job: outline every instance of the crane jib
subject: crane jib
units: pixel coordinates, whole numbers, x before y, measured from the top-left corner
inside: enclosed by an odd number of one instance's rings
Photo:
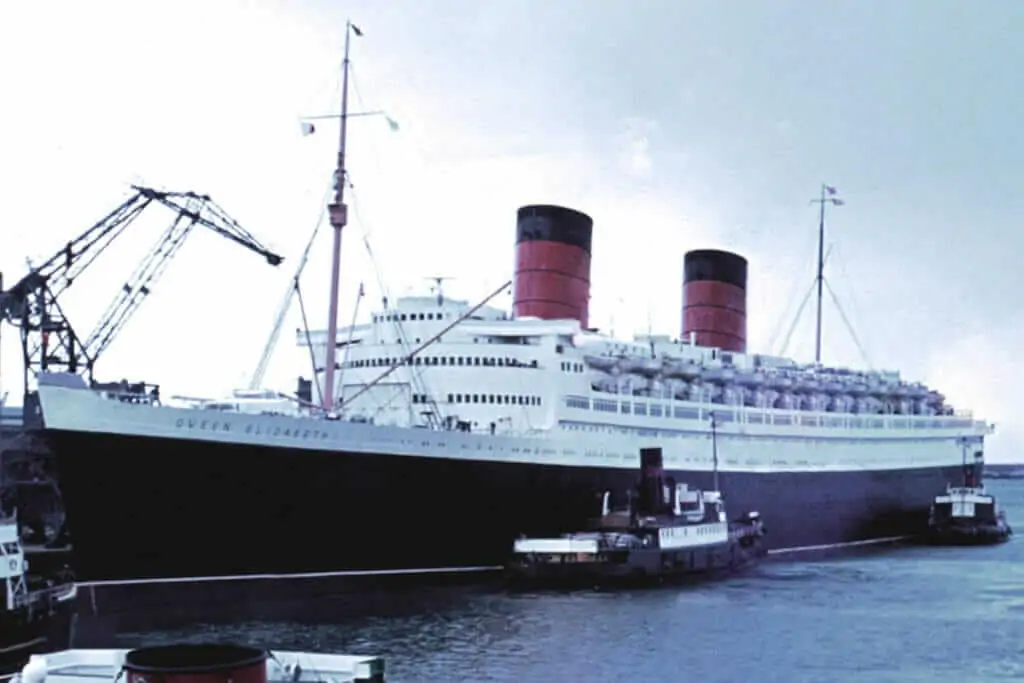
[[[40,372],[86,373],[91,382],[96,361],[110,345],[152,288],[194,227],[200,225],[262,256],[270,264],[277,267],[284,258],[263,245],[209,197],[192,192],[168,192],[140,186],[132,186],[134,193],[105,217],[70,241],[40,265],[30,267],[30,272],[8,289],[3,289],[3,279],[0,275],[0,319],[20,328],[23,348],[25,389],[28,393],[29,381]],[[59,296],[153,203],[159,204],[175,213],[171,224],[121,288],[92,332],[82,341],[60,307]]]

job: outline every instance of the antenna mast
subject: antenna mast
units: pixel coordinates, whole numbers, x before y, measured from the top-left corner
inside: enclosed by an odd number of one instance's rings
[[[438,306],[442,306],[444,301],[443,290],[443,281],[454,279],[452,276],[431,276],[426,278],[426,279],[435,283],[431,289],[436,293]]]
[[[346,21],[346,27],[342,83],[340,126],[340,135],[334,183],[334,197],[332,203],[328,205],[329,221],[333,230],[332,261],[328,327],[325,368],[325,384],[323,390],[323,409],[328,412],[333,412],[334,400],[339,297],[341,242],[342,232],[347,223],[347,207],[344,202],[344,189],[347,178],[346,165],[346,140],[348,115],[348,85],[350,60],[349,55],[351,35],[362,36],[362,31],[350,21]]]
[[[825,259],[824,246],[825,207],[827,203],[837,206],[842,206],[845,202],[838,197],[836,188],[822,183],[820,198],[811,200],[811,203],[819,203],[820,207],[819,220],[819,236],[816,284],[817,294],[817,304],[815,350],[815,363],[820,365],[821,359],[822,311],[824,276],[823,272]]]

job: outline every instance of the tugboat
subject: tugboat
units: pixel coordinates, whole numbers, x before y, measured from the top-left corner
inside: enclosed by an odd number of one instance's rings
[[[716,468],[714,490],[704,491],[690,487],[664,475],[661,448],[645,448],[640,451],[640,477],[635,493],[631,491],[624,508],[615,510],[610,504],[611,492],[603,493],[601,515],[591,531],[571,533],[558,538],[521,538],[514,541],[512,558],[505,567],[507,579],[514,585],[602,586],[616,584],[651,584],[684,577],[710,576],[738,570],[764,557],[766,530],[758,512],[752,510],[733,522],[728,521],[722,494],[718,489]]]
[[[0,510],[0,678],[15,672],[27,662],[32,654],[57,650],[69,646],[74,602],[77,590],[71,576],[43,577],[29,575],[16,514],[6,515]]]
[[[995,496],[987,493],[980,477],[983,467],[983,454],[979,451],[975,452],[973,465],[967,464],[966,451],[968,445],[964,443],[963,485],[958,487],[948,486],[944,493],[936,496],[931,508],[926,539],[931,545],[986,545],[1007,542],[1013,533],[1004,513],[999,507]]]
[[[253,647],[230,644],[197,643],[164,645],[127,650],[74,649],[43,655],[34,655],[13,681],[17,683],[44,683],[49,678],[55,678],[63,683],[91,683],[124,679],[125,683],[263,683],[384,683],[384,661],[382,657],[287,651],[271,651]]]

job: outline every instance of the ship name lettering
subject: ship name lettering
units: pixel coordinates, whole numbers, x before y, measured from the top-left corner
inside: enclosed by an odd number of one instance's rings
[[[305,440],[314,439],[325,439],[329,437],[327,431],[295,428],[288,428],[276,427],[264,429],[258,424],[249,423],[245,427],[245,433],[249,435],[259,436],[264,435],[275,437],[279,436]],[[225,424],[222,428],[226,430],[230,430],[229,426]]]
[[[231,431],[231,424],[227,422],[212,421],[206,419],[198,420],[190,418],[178,418],[175,423],[176,428],[182,429],[206,431]]]

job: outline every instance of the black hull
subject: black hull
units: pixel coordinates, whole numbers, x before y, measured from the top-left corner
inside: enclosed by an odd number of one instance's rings
[[[620,562],[580,562],[571,557],[556,562],[514,558],[505,569],[505,578],[508,585],[515,589],[554,588],[592,588],[646,587],[664,584],[703,581],[723,578],[749,568],[767,555],[763,539],[753,539],[751,545],[743,545],[738,541],[683,550],[642,549],[632,551]]]
[[[626,490],[635,484],[635,470],[263,448],[203,441],[167,440],[48,431],[43,434],[55,458],[73,545],[72,565],[81,581],[381,570],[427,570],[503,566],[516,535],[546,536],[585,526],[597,508],[599,492]],[[959,466],[944,468],[836,473],[720,473],[721,489],[733,514],[759,510],[768,527],[770,549],[838,544],[924,532],[934,492],[960,476]],[[710,472],[670,471],[666,474],[701,488],[712,488]],[[427,533],[428,529],[483,527],[489,531],[467,544],[462,533]]]
[[[32,654],[43,654],[67,649],[71,646],[73,611],[73,599],[65,603],[61,603],[53,613],[29,615],[26,611],[0,612],[0,677],[20,671]]]
[[[943,546],[961,546],[994,545],[1008,542],[1012,535],[1012,529],[1007,524],[979,524],[975,525],[957,525],[930,528],[923,540],[930,545]]]

